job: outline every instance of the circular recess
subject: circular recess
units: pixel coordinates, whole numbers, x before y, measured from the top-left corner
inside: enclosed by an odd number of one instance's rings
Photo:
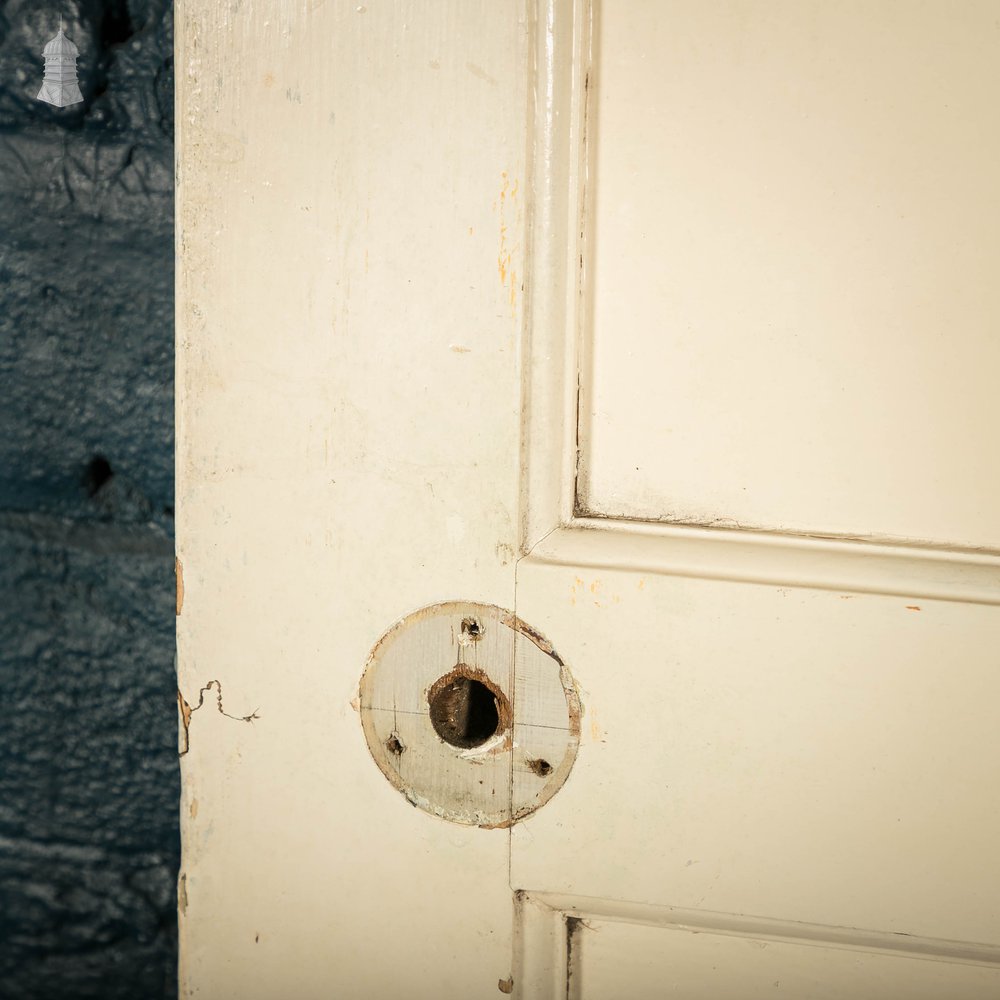
[[[546,803],[566,781],[577,754],[580,732],[580,702],[568,668],[547,640],[509,612],[495,606],[469,602],[450,602],[418,610],[388,630],[372,649],[359,685],[361,721],[369,748],[382,773],[411,803],[435,815],[454,822],[490,828],[507,827]]]

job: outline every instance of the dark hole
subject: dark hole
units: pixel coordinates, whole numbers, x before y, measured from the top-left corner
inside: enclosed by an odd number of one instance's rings
[[[89,496],[93,497],[113,476],[113,472],[109,462],[103,455],[98,454],[93,457],[87,467],[84,477],[84,483]]]
[[[467,618],[462,621],[461,629],[462,633],[470,637],[473,641],[477,641],[482,635],[483,630],[479,622],[473,618]]]
[[[430,700],[430,717],[435,730],[442,739],[455,747],[466,748],[478,746],[495,734],[499,727],[499,717],[496,696],[485,684],[469,677],[458,677],[439,690]]]
[[[405,747],[394,732],[387,739],[385,743],[387,750],[394,755],[399,756],[404,752]]]
[[[127,0],[113,0],[106,5],[100,26],[100,40],[103,48],[120,44],[128,40],[135,32],[129,13]]]
[[[531,759],[527,761],[527,765],[536,775],[543,777],[551,773],[552,767],[550,763],[543,759]]]

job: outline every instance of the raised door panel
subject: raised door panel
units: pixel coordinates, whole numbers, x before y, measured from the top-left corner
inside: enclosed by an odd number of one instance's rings
[[[511,882],[522,896],[519,961],[526,997],[669,995],[666,983],[738,999],[781,979],[794,996],[995,995],[1000,939],[1000,800],[995,793],[1000,755],[1000,558],[995,553],[999,485],[989,437],[998,422],[996,323],[1000,308],[986,262],[996,256],[997,175],[980,151],[996,146],[997,39],[990,5],[551,1],[538,21],[532,252],[545,280],[532,287],[525,449],[526,555],[517,563],[516,612],[551,639],[575,679],[583,708],[579,757],[562,792],[511,832]]]
[[[1000,408],[996,380],[1000,365],[1000,286],[993,273],[1000,254],[1000,116],[1000,43],[994,2],[976,0],[953,3],[695,0],[594,3],[590,76],[581,414],[580,511],[595,515],[1000,548],[1000,466],[993,458]]]

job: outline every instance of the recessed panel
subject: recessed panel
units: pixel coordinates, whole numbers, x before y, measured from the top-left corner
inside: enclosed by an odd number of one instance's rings
[[[930,3],[894,2],[633,0],[596,4],[590,97],[585,337],[578,506],[585,512],[624,517],[999,547],[1000,478],[996,458],[1000,408],[1000,121],[1000,33],[995,2]]]
[[[774,997],[793,997],[797,1000],[844,1000],[849,997],[867,1000],[942,1000],[975,1000],[1000,995],[1000,968],[879,951],[715,933],[672,927],[646,926],[602,920],[578,921],[571,935],[570,996],[583,1000],[656,1000],[667,997],[682,997],[686,1000],[762,1000]]]
[[[677,576],[622,568],[631,553],[622,545],[618,565],[601,565],[596,548],[580,546],[566,565],[543,543],[518,569],[518,614],[551,639],[572,669],[582,705],[581,744],[571,775],[557,797],[511,831],[511,884],[534,891],[715,912],[1000,946],[1000,811],[996,784],[1000,754],[1000,607],[988,604]],[[580,532],[591,543],[598,531]]]

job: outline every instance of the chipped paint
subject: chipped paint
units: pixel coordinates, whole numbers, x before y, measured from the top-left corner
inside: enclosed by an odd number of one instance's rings
[[[512,976],[507,977],[498,980],[498,988],[500,992],[508,995],[513,992],[514,981]]]
[[[248,723],[252,723],[259,718],[259,709],[246,716],[236,716],[226,712],[223,707],[221,683],[217,680],[213,680],[199,690],[199,696],[197,704],[192,707],[178,688],[177,697],[179,709],[181,716],[181,731],[183,735],[183,746],[178,755],[183,757],[190,751],[190,731],[191,719],[194,713],[203,707],[206,693],[214,688],[216,692],[216,703],[218,711],[221,715],[234,720]]]
[[[539,632],[510,612],[503,612],[501,616],[501,622],[529,638],[543,652],[554,659],[560,666],[564,665],[563,661],[556,652],[552,644]]]
[[[184,600],[184,588],[183,567],[179,558],[175,558],[175,614],[178,618],[182,613]]]

